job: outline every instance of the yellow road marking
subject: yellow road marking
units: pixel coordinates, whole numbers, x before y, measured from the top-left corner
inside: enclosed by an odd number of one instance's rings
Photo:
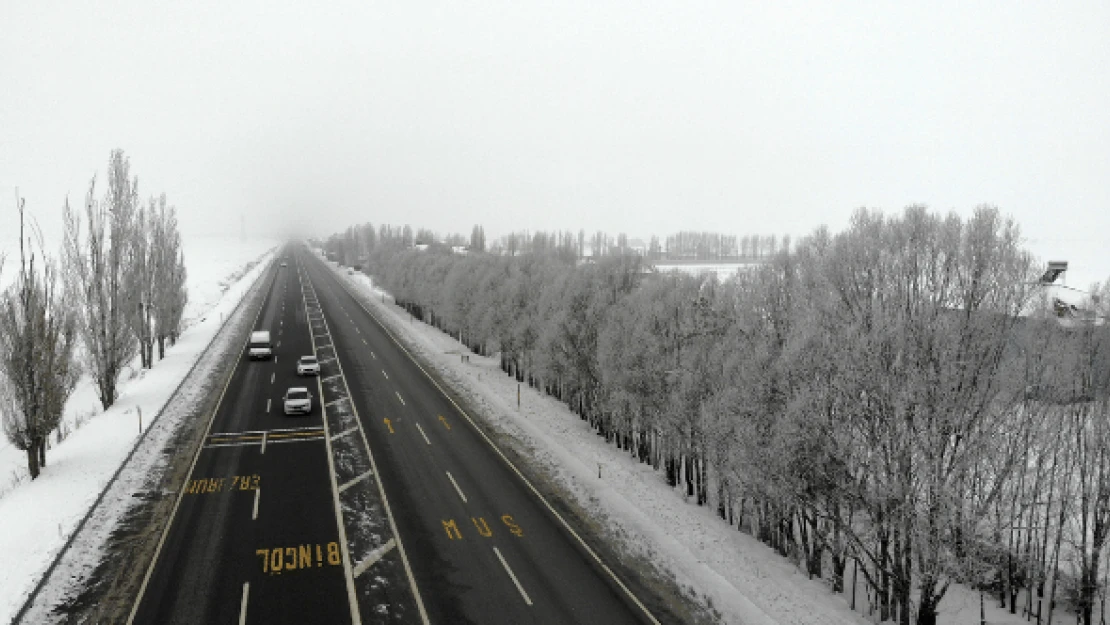
[[[291,438],[298,437],[304,437],[323,436],[325,431],[320,430],[309,432],[299,432],[277,433],[269,435],[269,439]]]

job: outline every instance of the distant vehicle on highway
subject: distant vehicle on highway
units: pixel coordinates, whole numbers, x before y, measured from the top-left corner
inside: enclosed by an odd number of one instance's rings
[[[310,414],[312,407],[312,394],[304,387],[289,387],[283,397],[284,407],[284,414],[288,415],[297,414]]]
[[[297,367],[297,374],[302,376],[309,375],[319,375],[320,369],[319,362],[315,356],[303,356],[298,360]]]
[[[249,345],[249,355],[250,359],[268,359],[272,357],[272,348],[270,331],[255,331],[251,333]]]
[[[287,262],[283,261],[280,264],[281,267],[285,267],[287,266]]]

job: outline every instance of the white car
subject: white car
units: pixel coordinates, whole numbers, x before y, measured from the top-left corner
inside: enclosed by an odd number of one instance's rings
[[[255,331],[250,334],[249,351],[249,356],[251,360],[258,359],[270,359],[272,356],[272,349],[271,336],[269,331]]]
[[[320,366],[316,356],[301,356],[297,363],[297,374],[301,376],[312,375],[319,375],[320,371]]]
[[[312,394],[304,387],[289,387],[283,397],[284,407],[284,412],[286,415],[297,414],[310,414],[312,409]]]

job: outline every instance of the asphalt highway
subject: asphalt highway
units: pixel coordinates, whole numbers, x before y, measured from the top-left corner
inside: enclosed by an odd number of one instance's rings
[[[250,362],[243,349],[147,575],[131,615],[132,623],[652,623],[655,618],[472,422],[311,251],[302,246],[288,246],[273,267],[271,287],[254,327],[272,331],[274,359]],[[290,386],[307,386],[314,397],[311,415],[284,416],[280,398]],[[315,353],[322,367],[318,378],[297,377],[295,367],[298,356]]]

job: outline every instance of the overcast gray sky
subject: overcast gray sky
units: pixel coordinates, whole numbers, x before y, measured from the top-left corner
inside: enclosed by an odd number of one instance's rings
[[[93,173],[103,173],[110,149],[121,146],[131,158],[143,195],[165,191],[181,212],[185,234],[238,233],[240,215],[262,235],[327,234],[357,222],[404,224],[466,234],[478,222],[493,236],[514,229],[598,229],[644,237],[688,228],[733,233],[806,233],[823,223],[839,230],[860,205],[898,212],[910,202],[967,214],[979,203],[992,203],[1017,218],[1038,255],[1071,260],[1078,280],[1110,276],[1110,2],[993,3],[576,2],[220,2],[2,2],[0,14],[0,228],[10,232],[16,185],[45,229],[59,228],[62,200],[81,200]]]

